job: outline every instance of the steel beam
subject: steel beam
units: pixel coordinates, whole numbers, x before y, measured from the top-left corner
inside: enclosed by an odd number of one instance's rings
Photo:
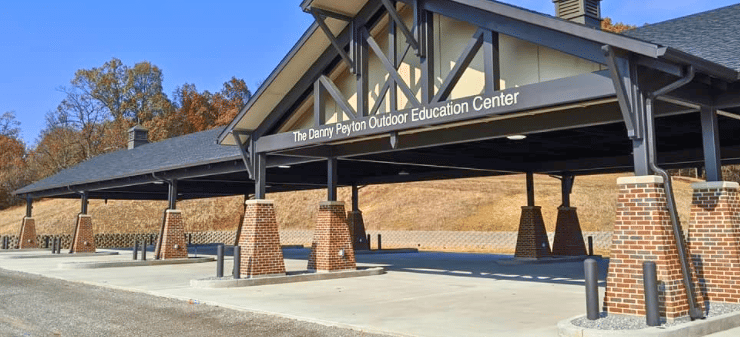
[[[323,17],[317,12],[311,10],[311,13],[319,27],[320,27],[327,37],[332,45],[340,56],[349,66],[350,72],[355,73],[355,66],[354,62],[344,49],[343,45],[331,31],[331,30],[326,24]]]
[[[88,212],[88,199],[89,195],[87,191],[83,191],[85,192],[80,193],[81,201],[81,209],[80,213],[83,214],[87,214]]]
[[[256,158],[257,160],[255,166],[256,175],[255,188],[255,199],[265,199],[266,189],[267,184],[266,169],[266,153],[258,153]]]
[[[26,217],[28,217],[28,218],[32,217],[33,201],[32,197],[29,195],[27,195],[26,198]]]
[[[176,208],[178,192],[178,179],[174,179],[168,182],[168,209],[171,210],[175,210]]]
[[[240,152],[250,179],[254,179],[253,168],[253,159],[251,155],[251,144],[253,140],[250,134],[246,132],[234,130],[232,131],[232,135],[236,143],[236,146],[239,147]],[[246,135],[247,137],[245,141],[242,142],[241,135]],[[249,151],[245,150],[245,145],[249,150]]]
[[[326,114],[325,107],[326,99],[324,93],[325,91],[319,80],[316,80],[314,84],[314,93],[313,98],[314,102],[313,106],[314,108],[314,126],[318,127],[326,124]]]
[[[357,119],[357,113],[347,101],[339,89],[334,83],[331,79],[324,75],[322,75],[318,78],[320,83],[329,95],[334,99],[335,103],[339,106],[342,111],[348,115],[350,119]]]
[[[706,181],[722,181],[721,159],[720,150],[719,130],[717,116],[717,110],[710,107],[703,106],[700,111],[701,119],[702,137],[706,176]]]
[[[561,182],[562,202],[562,207],[570,207],[570,195],[571,195],[575,177],[572,175],[564,175],[560,178]]]
[[[352,188],[352,211],[356,211],[355,212],[359,211],[359,190],[357,185],[353,183]]]
[[[415,50],[419,51],[420,49],[419,43],[411,32],[406,26],[396,9],[395,4],[388,0],[381,0],[387,11],[392,21],[396,24],[398,29],[405,35],[407,43],[411,45]]]
[[[534,183],[533,172],[529,171],[527,172],[526,173],[526,182],[527,202],[527,206],[532,207],[536,206],[535,205],[535,200]]]
[[[425,104],[430,104],[435,94],[435,68],[434,29],[434,14],[421,6],[427,2],[424,0],[416,0],[416,4],[415,8],[417,20],[417,29],[420,45],[420,58],[421,76],[420,80],[421,88],[421,101]]]
[[[369,57],[367,41],[363,38],[364,30],[358,28],[364,26],[364,23],[358,20],[353,22],[353,27],[355,34],[353,49],[355,54],[357,91],[357,112],[356,116],[364,117],[369,115],[369,69]]]
[[[499,34],[486,29],[484,36],[484,41],[483,45],[484,55],[485,81],[485,93],[491,95],[495,92],[500,90],[500,71],[499,38]]]
[[[337,196],[338,174],[337,170],[338,163],[337,158],[333,157],[327,159],[327,201],[337,201]]]
[[[363,28],[365,38],[369,46],[380,60],[386,70],[393,79],[398,86],[412,103],[413,106],[419,106],[420,104],[416,98],[413,92],[401,77],[397,70],[396,66],[392,64],[384,54],[384,53],[380,47],[371,35]]]
[[[452,91],[480,49],[484,41],[484,30],[479,28],[474,34],[458,58],[453,68],[447,76],[432,100],[432,102],[438,102],[447,100]],[[488,79],[488,70],[486,67],[486,76]]]

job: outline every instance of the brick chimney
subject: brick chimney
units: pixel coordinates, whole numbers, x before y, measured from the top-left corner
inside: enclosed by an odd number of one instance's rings
[[[553,0],[556,7],[556,16],[560,18],[585,25],[589,27],[599,29],[602,21],[600,10],[600,4],[601,0]]]
[[[148,143],[148,130],[138,124],[133,127],[129,129],[128,134],[129,134],[128,141],[128,150],[132,149]]]

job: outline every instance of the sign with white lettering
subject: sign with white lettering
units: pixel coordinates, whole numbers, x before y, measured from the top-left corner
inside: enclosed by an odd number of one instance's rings
[[[516,106],[519,102],[520,92],[516,91],[511,93],[500,92],[492,96],[481,95],[414,108],[404,110],[394,113],[381,114],[348,121],[299,130],[292,132],[294,143],[298,144],[306,142],[325,141],[348,138],[355,136],[377,133],[391,129],[395,130],[406,125],[410,128],[423,124],[428,125],[443,123],[452,117],[473,112],[490,111],[505,107]]]
[[[544,82],[525,85],[496,92],[490,95],[480,95],[426,105],[394,112],[364,117],[338,123],[259,137],[256,144],[257,152],[271,152],[361,137],[447,124],[559,105],[586,101],[614,96],[614,86],[608,71],[600,71]]]

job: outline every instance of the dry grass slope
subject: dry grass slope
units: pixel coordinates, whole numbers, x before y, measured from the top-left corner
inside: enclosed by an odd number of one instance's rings
[[[502,177],[475,178],[429,182],[368,186],[360,189],[360,205],[368,230],[441,230],[464,231],[517,231],[521,206],[526,204],[525,179],[523,174]],[[126,233],[157,232],[161,223],[166,201],[110,201],[92,200],[89,207],[95,233]],[[610,231],[614,222],[617,187],[616,179],[624,174],[578,177],[571,197],[573,206],[577,207],[583,231]],[[243,196],[181,201],[177,208],[182,209],[187,231],[235,230],[243,211]],[[268,194],[268,198],[275,200],[278,222],[282,229],[313,229],[319,201],[325,198],[325,190],[308,191]],[[79,200],[50,199],[36,202],[34,208],[38,234],[71,233],[76,215],[80,207]],[[560,180],[546,176],[535,175],[536,205],[541,206],[548,231],[554,231],[557,209],[560,204]],[[17,207],[0,212],[0,234],[17,234],[26,207]],[[682,222],[686,223],[690,206],[691,192],[688,180],[682,179],[674,183]],[[340,188],[339,197],[346,202],[347,211],[351,206],[350,188]]]

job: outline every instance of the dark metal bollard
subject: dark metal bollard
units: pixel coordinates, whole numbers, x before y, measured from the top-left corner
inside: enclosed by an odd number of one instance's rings
[[[192,243],[192,233],[189,233],[188,236],[188,245],[191,245]]]
[[[371,247],[371,235],[369,234],[367,234],[367,238],[368,248],[370,251]]]
[[[382,250],[382,241],[381,234],[379,234],[377,235],[378,245],[378,250]]]
[[[137,241],[134,242],[133,255],[133,260],[138,260],[138,258],[139,242]]]
[[[658,295],[657,272],[655,261],[645,261],[643,264],[643,270],[644,290],[646,317],[646,322],[648,326],[660,326],[661,324],[660,320]]]
[[[8,248],[7,237],[5,236],[3,236],[2,247],[2,249],[8,249],[7,246]]]
[[[592,236],[588,236],[588,254],[589,256],[593,256],[593,238]]]
[[[145,239],[142,243],[141,250],[141,259],[142,261],[146,261],[146,257],[147,247],[146,241]]]
[[[217,271],[216,273],[219,278],[223,277],[224,257],[224,245],[220,243],[217,247]]]
[[[48,249],[50,245],[50,238],[49,236],[45,236],[44,238],[45,243],[44,248]]]
[[[590,320],[595,320],[599,319],[599,313],[598,302],[599,298],[598,291],[598,269],[597,262],[593,259],[586,259],[584,262],[586,292],[587,318]]]
[[[241,256],[240,251],[240,246],[235,246],[234,248],[233,257],[234,261],[233,272],[233,278],[236,279],[240,279],[240,259]]]

